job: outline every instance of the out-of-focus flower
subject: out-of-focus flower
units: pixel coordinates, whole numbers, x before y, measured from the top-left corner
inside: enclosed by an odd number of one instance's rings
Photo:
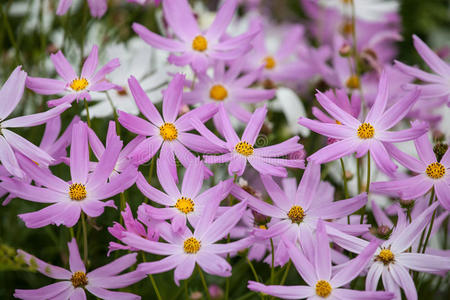
[[[398,1],[392,0],[384,1],[386,0],[346,0],[342,1],[338,0],[320,0],[319,4],[325,7],[329,7],[338,10],[343,16],[350,17],[352,16],[352,5],[354,5],[354,10],[356,18],[369,21],[377,21],[381,19],[385,19],[389,13],[396,13],[399,5]]]
[[[164,0],[127,0],[127,2],[134,3],[141,5],[146,5],[151,4],[158,5]]]
[[[31,290],[15,289],[14,297],[21,299],[51,299],[55,298],[63,300],[76,299],[86,299],[86,290],[101,299],[114,299],[137,300],[142,298],[132,293],[111,291],[107,289],[117,289],[124,288],[141,280],[146,276],[142,272],[134,271],[119,275],[118,274],[132,266],[136,261],[137,254],[129,254],[121,257],[104,266],[95,269],[86,273],[86,267],[81,259],[75,237],[68,243],[69,253],[69,270],[56,266],[47,263],[22,250],[18,250],[18,256],[22,258],[28,265],[36,267],[38,272],[46,276],[60,281],[38,289]]]
[[[100,18],[106,13],[107,9],[107,0],[84,0],[88,2],[88,4],[90,11],[91,16],[95,18]],[[71,6],[73,0],[60,0],[57,10],[56,14],[60,16],[65,15]]]
[[[13,175],[23,179],[25,174],[21,169],[18,163],[16,155],[13,150],[19,152],[36,163],[45,166],[51,164],[54,160],[48,153],[7,128],[15,128],[30,127],[42,124],[59,115],[71,106],[67,103],[55,108],[51,109],[45,112],[25,116],[21,116],[7,120],[4,120],[9,117],[17,106],[22,97],[27,76],[26,72],[22,71],[19,65],[11,74],[0,90],[0,161],[7,171]]]
[[[230,175],[235,174],[241,176],[246,168],[247,161],[259,172],[262,174],[285,177],[287,174],[285,167],[300,168],[304,167],[304,159],[286,159],[280,157],[303,149],[303,145],[298,144],[299,137],[295,136],[279,144],[258,148],[254,148],[257,143],[257,139],[265,118],[267,111],[266,106],[256,109],[248,123],[240,140],[233,128],[224,108],[222,103],[219,107],[219,121],[222,126],[220,129],[224,136],[226,141],[221,140],[216,136],[198,119],[193,119],[192,124],[198,132],[216,146],[218,153],[224,153],[221,155],[205,155],[204,159],[206,163],[213,164],[229,162],[228,171]]]
[[[120,66],[118,58],[113,59],[96,72],[98,61],[98,46],[93,46],[92,50],[84,63],[80,76],[78,76],[70,64],[64,56],[61,51],[51,55],[50,57],[58,74],[63,78],[63,80],[33,77],[28,77],[26,81],[26,87],[39,94],[45,95],[64,94],[61,98],[54,99],[47,102],[48,106],[56,106],[65,103],[71,103],[75,100],[91,100],[90,92],[94,92],[105,91],[111,89],[120,89],[120,87],[106,80],[105,76]]]
[[[299,123],[320,134],[340,140],[321,149],[309,157],[309,160],[318,163],[325,163],[342,157],[355,152],[357,157],[361,157],[369,152],[375,163],[386,174],[393,175],[398,167],[393,163],[385,146],[386,143],[393,143],[411,140],[425,133],[428,128],[427,124],[419,124],[408,129],[395,132],[387,131],[399,122],[408,112],[412,106],[417,100],[420,94],[419,90],[416,89],[402,98],[385,111],[388,99],[387,82],[386,74],[383,72],[380,81],[377,97],[374,104],[365,118],[364,123],[358,120],[334,103],[325,95],[319,92],[316,96],[321,106],[336,120],[341,124],[327,124],[301,117]]]

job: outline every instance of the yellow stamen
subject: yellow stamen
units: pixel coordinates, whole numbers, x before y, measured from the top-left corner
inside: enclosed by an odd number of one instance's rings
[[[160,134],[163,138],[165,140],[171,141],[177,138],[178,134],[178,132],[174,124],[170,123],[164,123],[163,125],[159,127],[160,131]]]
[[[219,84],[218,85],[214,85],[210,90],[210,98],[214,99],[216,101],[221,101],[225,99],[228,95],[228,93],[224,86],[223,86]]]
[[[236,144],[235,148],[236,152],[245,156],[249,156],[253,154],[254,149],[252,145],[245,141],[242,141],[237,144]]]
[[[178,199],[175,205],[175,209],[176,208],[180,211],[185,214],[187,214],[194,211],[194,203],[192,199],[186,197],[182,197]]]
[[[84,90],[89,84],[89,83],[86,78],[82,78],[77,78],[72,81],[70,85],[71,89],[78,92],[79,91]]]
[[[358,89],[360,87],[360,83],[359,78],[355,75],[353,75],[349,77],[346,83],[346,86],[351,89]]]
[[[363,123],[358,127],[357,132],[357,134],[360,139],[368,139],[373,138],[375,131],[373,126],[369,123]]]
[[[199,35],[195,37],[192,43],[192,47],[194,50],[202,52],[206,50],[207,48],[208,43],[205,37],[201,35]]]
[[[433,163],[427,166],[426,170],[426,174],[431,178],[435,179],[439,179],[443,177],[446,173],[446,171],[445,166],[440,163],[436,162]]]
[[[276,62],[274,58],[272,56],[268,56],[264,58],[264,62],[266,70],[267,69],[272,69],[276,66]]]
[[[73,200],[79,201],[85,199],[87,195],[85,186],[83,184],[75,183],[73,184],[71,184],[69,188],[69,197]]]
[[[294,223],[300,224],[303,220],[305,216],[305,213],[302,207],[297,205],[294,205],[289,211],[287,215],[291,220],[293,224]]]
[[[390,249],[385,248],[380,251],[380,253],[376,256],[375,260],[377,261],[381,261],[384,265],[387,265],[393,262],[394,260],[394,255]]]
[[[331,294],[332,288],[329,282],[324,280],[319,280],[316,284],[315,288],[316,292],[317,295],[324,298],[328,297]]]
[[[201,244],[201,242],[196,239],[197,238],[191,237],[184,241],[183,248],[185,253],[191,254],[195,254],[196,253],[200,250]]]
[[[87,285],[88,283],[88,279],[85,273],[86,272],[78,271],[72,274],[71,281],[74,288],[83,287]]]

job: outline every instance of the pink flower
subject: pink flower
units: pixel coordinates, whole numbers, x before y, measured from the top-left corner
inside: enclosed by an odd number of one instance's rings
[[[113,200],[102,201],[123,191],[135,183],[136,171],[134,167],[129,168],[119,176],[108,182],[109,177],[116,163],[122,144],[118,137],[110,140],[105,151],[93,172],[89,174],[89,151],[86,124],[80,122],[72,127],[72,141],[70,153],[70,165],[71,181],[66,182],[52,174],[50,170],[42,168],[27,159],[23,161],[27,173],[35,182],[44,187],[37,187],[15,180],[4,180],[0,186],[23,199],[41,203],[51,203],[51,205],[38,211],[19,215],[27,227],[34,228],[42,227],[50,224],[63,225],[70,227],[76,225],[82,210],[90,217],[96,217],[102,214],[105,206],[115,207]]]
[[[215,59],[220,60],[233,60],[245,54],[250,48],[249,42],[255,35],[260,28],[254,28],[243,34],[233,38],[221,39],[235,12],[238,0],[226,0],[219,10],[214,21],[210,27],[205,33],[201,32],[187,0],[164,0],[163,5],[164,17],[178,39],[171,39],[159,36],[138,23],[133,24],[133,30],[147,43],[153,47],[175,53],[180,53],[179,56],[172,54],[169,58],[169,62],[179,66],[183,66],[190,64],[196,72],[203,73],[210,64],[211,60]]]
[[[72,103],[75,99],[77,102],[84,99],[91,100],[90,92],[98,92],[120,87],[112,83],[107,81],[105,76],[110,73],[115,69],[120,66],[119,60],[117,58],[110,61],[96,72],[98,61],[98,47],[94,45],[90,54],[84,63],[80,76],[78,76],[70,64],[64,56],[61,51],[51,55],[50,57],[58,74],[62,77],[63,80],[33,77],[28,77],[26,81],[26,87],[39,94],[46,95],[61,94],[65,95],[60,98],[48,101],[48,106],[56,106],[65,103]]]
[[[64,112],[71,105],[66,103],[57,108],[51,109],[45,112],[35,114],[26,116],[21,116],[7,120],[8,116],[12,113],[18,104],[22,97],[27,76],[26,72],[22,71],[20,65],[12,73],[0,90],[0,161],[7,171],[16,177],[23,178],[25,175],[20,167],[14,150],[22,154],[35,162],[43,166],[47,166],[55,160],[46,152],[7,128],[15,128],[30,127],[42,124]]]
[[[100,18],[104,15],[107,10],[107,0],[86,0],[90,9],[91,16],[95,18]],[[65,15],[71,6],[72,4],[72,0],[60,0],[57,10],[56,14],[60,16]]]
[[[356,152],[356,157],[361,157],[369,151],[376,165],[385,173],[391,175],[395,172],[397,167],[391,160],[384,144],[400,142],[411,140],[425,133],[429,127],[425,124],[419,124],[409,129],[393,132],[387,131],[398,123],[409,111],[418,98],[420,93],[417,89],[412,92],[401,99],[385,111],[388,98],[386,74],[383,72],[380,80],[377,97],[363,123],[335,104],[325,95],[319,92],[316,96],[317,99],[322,106],[333,118],[342,124],[327,124],[301,117],[298,123],[316,132],[329,137],[340,140],[321,149],[309,157],[308,160],[318,163],[326,163],[350,154]]]
[[[313,244],[314,257],[308,258],[295,244],[290,241],[285,241],[289,256],[297,270],[307,285],[305,286],[285,286],[273,285],[269,286],[253,281],[249,281],[248,286],[249,289],[285,299],[320,299],[324,298],[332,300],[344,299],[348,300],[371,299],[369,300],[382,299],[392,299],[394,294],[386,292],[378,292],[354,290],[343,288],[361,273],[370,261],[377,246],[376,242],[370,243],[356,258],[346,263],[338,272],[332,272],[332,268],[330,248],[326,228],[322,220],[319,219],[316,234],[316,239]]]
[[[228,171],[230,175],[235,174],[242,176],[248,161],[258,172],[262,174],[285,177],[287,174],[285,167],[300,168],[304,167],[304,159],[286,159],[280,157],[303,149],[303,145],[297,143],[300,137],[296,136],[279,144],[260,148],[253,148],[257,143],[258,134],[264,122],[267,111],[266,106],[256,109],[248,122],[241,139],[237,135],[232,126],[229,118],[226,113],[224,106],[220,103],[217,123],[221,124],[220,130],[223,134],[226,140],[224,141],[215,136],[199,119],[192,119],[192,123],[196,130],[216,147],[216,153],[224,153],[220,155],[213,156],[209,155],[203,155],[205,162],[211,164],[229,162]]]
[[[37,271],[46,276],[54,279],[63,280],[56,283],[51,284],[38,289],[30,290],[15,289],[14,297],[27,300],[38,299],[86,299],[86,290],[101,299],[115,299],[134,300],[141,299],[141,297],[130,293],[110,291],[107,289],[117,289],[126,287],[143,279],[146,275],[138,271],[134,271],[119,275],[118,274],[132,266],[136,261],[136,254],[129,254],[121,257],[106,265],[86,273],[86,267],[81,259],[75,237],[68,243],[69,253],[69,260],[70,270],[49,264],[33,256],[22,250],[18,250],[18,254],[25,262],[31,266],[37,266]]]

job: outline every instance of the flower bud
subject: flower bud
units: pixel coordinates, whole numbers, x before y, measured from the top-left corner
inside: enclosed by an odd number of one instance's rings
[[[436,156],[438,162],[439,162],[447,151],[448,149],[448,144],[440,142],[437,142],[433,148],[433,150]]]
[[[343,57],[347,57],[351,55],[352,48],[351,47],[348,43],[345,43],[340,47],[339,52],[340,56]]]

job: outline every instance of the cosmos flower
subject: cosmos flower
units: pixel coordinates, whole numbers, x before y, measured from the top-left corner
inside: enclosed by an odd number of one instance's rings
[[[433,188],[440,203],[445,209],[450,210],[450,151],[446,150],[441,159],[437,158],[427,134],[425,134],[414,140],[415,147],[418,153],[419,159],[416,158],[399,150],[394,146],[388,146],[388,150],[393,158],[406,168],[417,174],[411,177],[394,180],[379,182],[375,182],[371,184],[371,191],[378,193],[386,193],[390,194],[394,193],[406,200],[415,199],[426,194]]]
[[[222,126],[220,131],[224,134],[226,141],[221,140],[217,137],[198,119],[192,119],[192,124],[199,133],[215,145],[221,155],[203,155],[205,163],[213,164],[229,162],[228,171],[230,175],[235,174],[241,176],[245,169],[247,162],[262,174],[285,177],[287,174],[285,167],[300,168],[304,167],[304,159],[293,159],[279,158],[282,156],[299,151],[303,149],[303,145],[298,144],[299,137],[295,136],[279,144],[258,148],[254,148],[259,132],[263,124],[267,111],[266,106],[256,109],[248,122],[241,139],[237,135],[232,126],[229,118],[226,113],[224,106],[220,104],[218,114],[219,122]]]
[[[188,227],[183,233],[173,232],[171,226],[166,222],[159,224],[158,228],[161,238],[168,243],[150,241],[134,234],[129,233],[125,233],[124,242],[131,246],[150,253],[168,256],[161,260],[152,262],[141,263],[136,270],[151,274],[161,273],[175,268],[174,275],[175,284],[179,285],[179,281],[190,277],[196,264],[207,273],[214,275],[225,277],[231,276],[231,266],[223,257],[223,255],[241,250],[249,246],[252,242],[252,237],[245,238],[237,241],[226,243],[216,243],[220,240],[224,238],[237,223],[240,219],[246,208],[246,203],[242,202],[231,207],[220,216],[214,219],[220,201],[213,198],[207,204],[201,215],[193,232]]]
[[[47,102],[49,107],[60,105],[64,103],[71,103],[76,100],[77,102],[84,99],[91,100],[90,92],[95,92],[104,91],[115,88],[119,89],[121,88],[106,80],[105,76],[121,65],[117,58],[110,61],[96,72],[98,61],[98,47],[94,45],[89,55],[84,63],[80,76],[78,76],[70,64],[64,56],[61,51],[51,55],[50,57],[57,72],[61,76],[63,80],[46,78],[28,77],[26,81],[26,87],[39,94],[46,95],[63,94],[64,96]]]
[[[159,156],[167,161],[173,177],[177,179],[176,170],[175,155],[184,167],[188,167],[190,161],[194,160],[195,156],[187,148],[196,151],[203,152],[217,149],[209,141],[202,137],[188,132],[194,128],[189,121],[195,117],[204,122],[208,120],[216,113],[217,109],[214,104],[206,104],[183,115],[177,118],[181,108],[182,95],[184,83],[184,75],[176,74],[166,90],[164,91],[162,109],[162,117],[135,78],[131,77],[128,82],[132,93],[138,107],[141,112],[149,121],[144,120],[136,116],[120,111],[118,111],[119,117],[119,121],[123,127],[134,133],[149,137],[139,143],[133,151],[128,156],[138,165],[148,161],[151,158],[161,149]],[[213,174],[205,168],[205,177]]]
[[[429,127],[425,124],[419,124],[408,129],[395,132],[387,131],[398,123],[409,111],[420,95],[420,91],[416,89],[399,100],[386,111],[386,106],[388,98],[386,74],[383,72],[380,80],[377,97],[374,104],[365,118],[364,122],[360,121],[335,104],[325,95],[319,92],[315,95],[321,105],[339,124],[327,124],[301,117],[298,123],[316,132],[331,138],[340,140],[321,149],[309,157],[308,160],[318,163],[326,163],[356,152],[356,157],[361,157],[369,152],[379,169],[392,176],[396,170],[397,166],[393,163],[385,146],[386,143],[392,143],[408,141],[418,137],[426,132]]]
[[[141,299],[141,297],[130,293],[124,292],[109,291],[108,289],[117,289],[126,287],[143,279],[146,275],[138,271],[134,271],[119,275],[118,274],[132,266],[136,261],[136,253],[123,256],[115,260],[108,264],[86,273],[86,267],[81,259],[75,237],[68,243],[69,253],[69,270],[49,264],[33,256],[22,250],[18,250],[18,256],[22,258],[28,265],[35,266],[38,272],[48,277],[62,281],[36,289],[27,290],[19,289],[15,290],[14,297],[27,300],[38,299],[59,299],[63,300],[74,299],[86,299],[86,291],[101,299],[117,299],[134,300]]]
[[[95,18],[100,18],[104,15],[107,10],[107,0],[87,0],[90,11],[91,16]],[[60,0],[59,3],[56,14],[60,16],[65,15],[71,6],[73,0]]]
[[[190,64],[196,72],[203,73],[210,64],[211,60],[232,60],[242,56],[250,49],[250,41],[255,35],[260,28],[253,28],[241,35],[223,40],[221,39],[235,12],[238,0],[226,0],[217,13],[215,20],[206,32],[201,32],[187,0],[164,0],[163,5],[164,17],[178,39],[171,39],[157,35],[138,23],[133,24],[133,30],[146,42],[153,47],[176,53],[181,53],[178,56],[173,54],[169,57],[169,62],[178,66],[184,66]]]
[[[140,172],[136,182],[137,186],[144,196],[155,202],[167,207],[164,208],[157,208],[143,203],[140,208],[146,212],[150,217],[156,220],[171,220],[172,229],[176,232],[181,232],[185,230],[187,222],[195,228],[206,204],[211,201],[212,197],[217,201],[221,201],[230,194],[232,179],[229,179],[200,193],[203,184],[204,174],[204,166],[198,158],[191,161],[186,169],[180,191],[172,175],[166,161],[158,158],[157,167],[157,174],[160,183],[166,193],[163,193],[151,186]]]
[[[125,190],[135,182],[136,172],[135,168],[129,168],[119,176],[108,182],[107,181],[115,165],[123,143],[118,137],[110,139],[105,151],[93,172],[89,173],[89,150],[87,134],[87,127],[85,123],[79,122],[73,126],[72,135],[72,141],[70,153],[70,165],[71,181],[66,182],[52,174],[48,169],[42,168],[31,161],[22,161],[27,173],[35,182],[44,187],[37,187],[15,180],[4,180],[0,186],[23,199],[35,202],[52,204],[36,212],[27,213],[19,215],[28,228],[39,228],[50,224],[63,225],[71,227],[77,223],[82,211],[91,217],[96,217],[102,214],[105,206],[115,207],[113,200],[103,202],[102,200],[107,199]]]
[[[46,152],[7,128],[17,128],[30,127],[42,124],[64,112],[71,105],[66,103],[57,108],[51,109],[45,112],[24,116],[17,117],[6,120],[12,113],[19,103],[22,97],[27,76],[26,72],[22,71],[19,65],[11,74],[0,90],[0,161],[7,171],[11,174],[22,179],[25,175],[20,167],[14,150],[22,154],[26,157],[43,166],[47,166],[55,160]]]
[[[345,267],[336,272],[332,272],[332,267],[329,240],[324,222],[320,219],[317,226],[316,239],[313,244],[314,257],[308,259],[296,245],[290,241],[285,241],[289,256],[297,270],[307,285],[303,286],[287,286],[273,285],[269,286],[249,280],[248,287],[251,290],[286,299],[327,299],[334,300],[343,299],[350,300],[369,299],[373,300],[378,299],[392,299],[394,294],[387,292],[378,292],[354,290],[343,288],[362,272],[371,259],[377,247],[377,243],[372,241],[357,257],[346,263]]]
[[[394,61],[397,67],[404,72],[419,79],[425,83],[420,85],[410,83],[405,85],[405,87],[410,89],[416,87],[420,87],[421,93],[421,98],[427,99],[440,98],[445,98],[450,107],[450,65],[442,59],[434,52],[417,36],[413,34],[414,45],[418,53],[435,74],[431,74],[414,67],[412,67],[398,61]]]

